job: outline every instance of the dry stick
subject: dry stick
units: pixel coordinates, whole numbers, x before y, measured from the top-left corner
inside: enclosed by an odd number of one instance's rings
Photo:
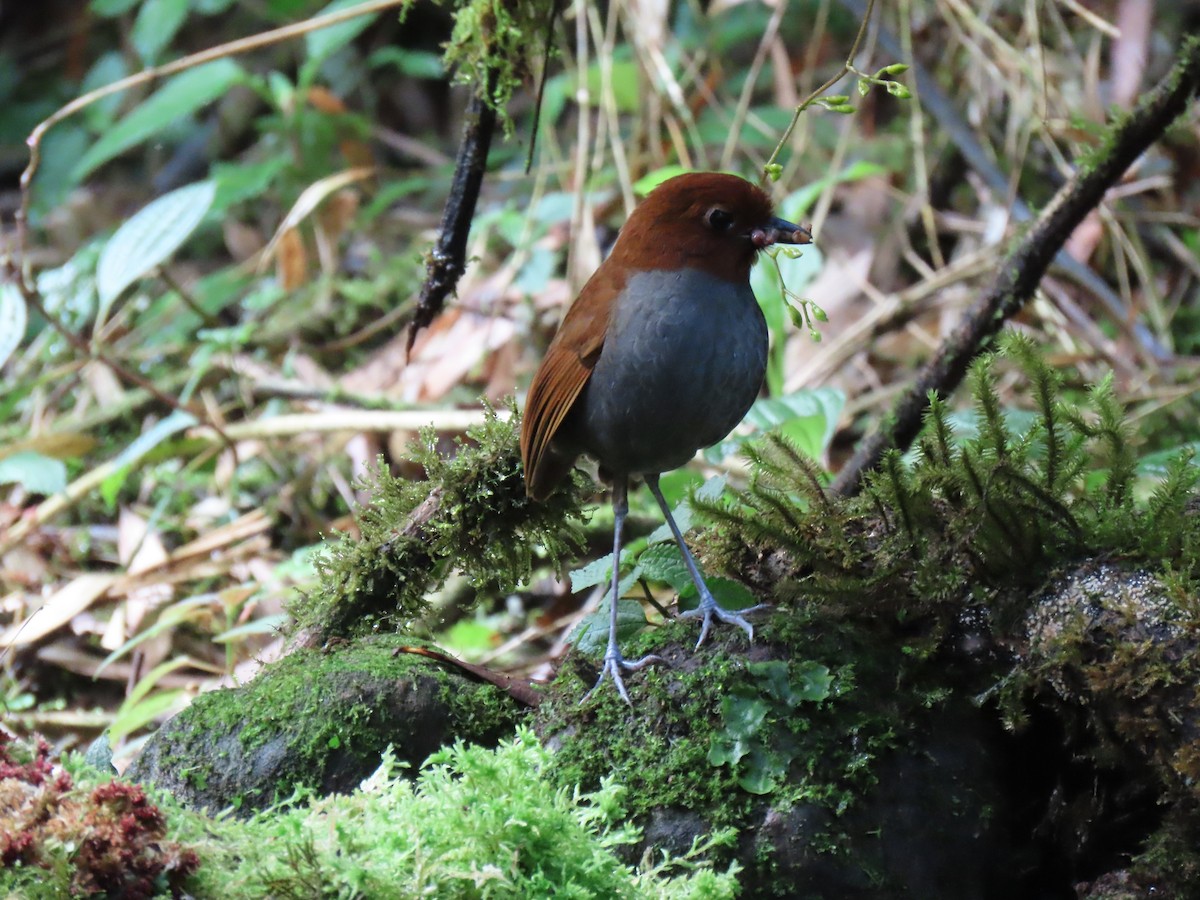
[[[886,27],[879,27],[876,40],[886,53],[909,62],[909,76],[915,85],[923,110],[931,116],[966,161],[996,195],[1002,197],[1009,193],[1010,175],[1002,172],[964,121],[953,103],[930,72],[906,54],[902,44]],[[1147,358],[1165,360],[1170,354],[1144,323],[1132,318],[1127,304],[1104,279],[1088,266],[1060,249],[1054,260],[1055,266],[1071,278],[1075,283],[1094,294],[1108,310],[1115,324],[1129,332]],[[1023,222],[1033,219],[1033,211],[1019,198],[1015,198],[1010,211],[1012,218]],[[840,0],[841,6],[857,16],[869,11],[867,0]]]
[[[868,436],[831,485],[832,492],[849,496],[858,492],[864,474],[877,467],[888,448],[907,448],[919,432],[931,390],[947,395],[959,385],[973,359],[980,354],[999,329],[1031,298],[1045,272],[1070,234],[1089,212],[1098,206],[1108,189],[1118,182],[1125,170],[1183,113],[1200,88],[1200,38],[1187,37],[1172,70],[1113,131],[1095,161],[1083,167],[1056,195],[1004,263],[988,291],[967,312],[894,409],[888,426]]]
[[[410,353],[419,331],[430,324],[441,311],[448,296],[453,293],[465,269],[467,241],[498,116],[492,103],[498,75],[494,69],[488,69],[487,84],[477,88],[466,111],[463,133],[450,192],[444,208],[441,229],[436,245],[429,253],[426,265],[427,274],[408,333],[406,354]]]

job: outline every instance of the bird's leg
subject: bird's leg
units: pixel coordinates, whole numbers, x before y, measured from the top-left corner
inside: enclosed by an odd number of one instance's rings
[[[738,611],[726,610],[716,602],[707,586],[660,489],[658,475],[645,475],[644,480],[663,512],[670,530],[682,554],[686,566],[699,594],[699,603],[696,608],[682,613],[681,617],[702,618],[702,628],[696,647],[700,646],[705,641],[714,617],[725,623],[740,626],[753,641],[754,628],[742,615],[764,608],[764,604]]]
[[[609,637],[602,671],[595,685],[584,697],[582,703],[600,686],[606,675],[610,675],[625,703],[632,705],[622,678],[622,670],[631,671],[639,670],[649,664],[662,661],[659,656],[649,655],[632,662],[625,660],[620,652],[617,640],[618,608],[620,573],[620,558],[623,527],[628,511],[628,479],[624,476],[615,476],[613,480],[612,502],[614,514],[614,542]]]

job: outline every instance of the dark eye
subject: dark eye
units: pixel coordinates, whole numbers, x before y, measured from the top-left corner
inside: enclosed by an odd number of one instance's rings
[[[733,226],[733,216],[727,211],[720,207],[713,207],[706,212],[705,217],[706,224],[716,233],[725,233]]]

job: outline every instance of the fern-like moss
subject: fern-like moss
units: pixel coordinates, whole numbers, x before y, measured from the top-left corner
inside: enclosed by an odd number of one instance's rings
[[[780,436],[769,436],[748,451],[755,473],[748,488],[732,499],[695,503],[721,528],[708,538],[711,554],[728,569],[741,572],[784,605],[817,599],[876,615],[885,609],[908,616],[931,612],[936,604],[983,590],[1038,586],[1059,565],[1093,555],[1112,555],[1157,566],[1169,561],[1174,577],[1192,586],[1200,575],[1200,516],[1187,516],[1199,472],[1188,456],[1177,458],[1147,503],[1135,496],[1136,456],[1129,429],[1108,379],[1094,387],[1079,404],[1065,396],[1061,375],[1049,366],[1029,339],[1009,334],[997,353],[984,356],[972,367],[969,380],[978,421],[978,435],[959,440],[944,402],[933,396],[917,448],[908,460],[893,451],[867,480],[861,495],[850,500],[825,496],[816,467]],[[1028,427],[1020,428],[1006,417],[997,389],[997,365],[1000,358],[1014,361],[1024,376],[1035,412]],[[787,559],[791,572],[780,578],[780,555]],[[757,567],[764,558],[772,561],[769,573]]]

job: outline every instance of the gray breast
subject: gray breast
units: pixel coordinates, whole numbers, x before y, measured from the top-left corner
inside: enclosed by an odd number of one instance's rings
[[[768,341],[765,321],[748,283],[736,284],[690,269],[672,272],[644,272],[633,275],[619,299],[600,358],[577,405],[571,429],[578,444],[612,472],[630,474],[658,473],[682,466],[698,449],[718,442],[736,426],[755,399],[764,379]]]

